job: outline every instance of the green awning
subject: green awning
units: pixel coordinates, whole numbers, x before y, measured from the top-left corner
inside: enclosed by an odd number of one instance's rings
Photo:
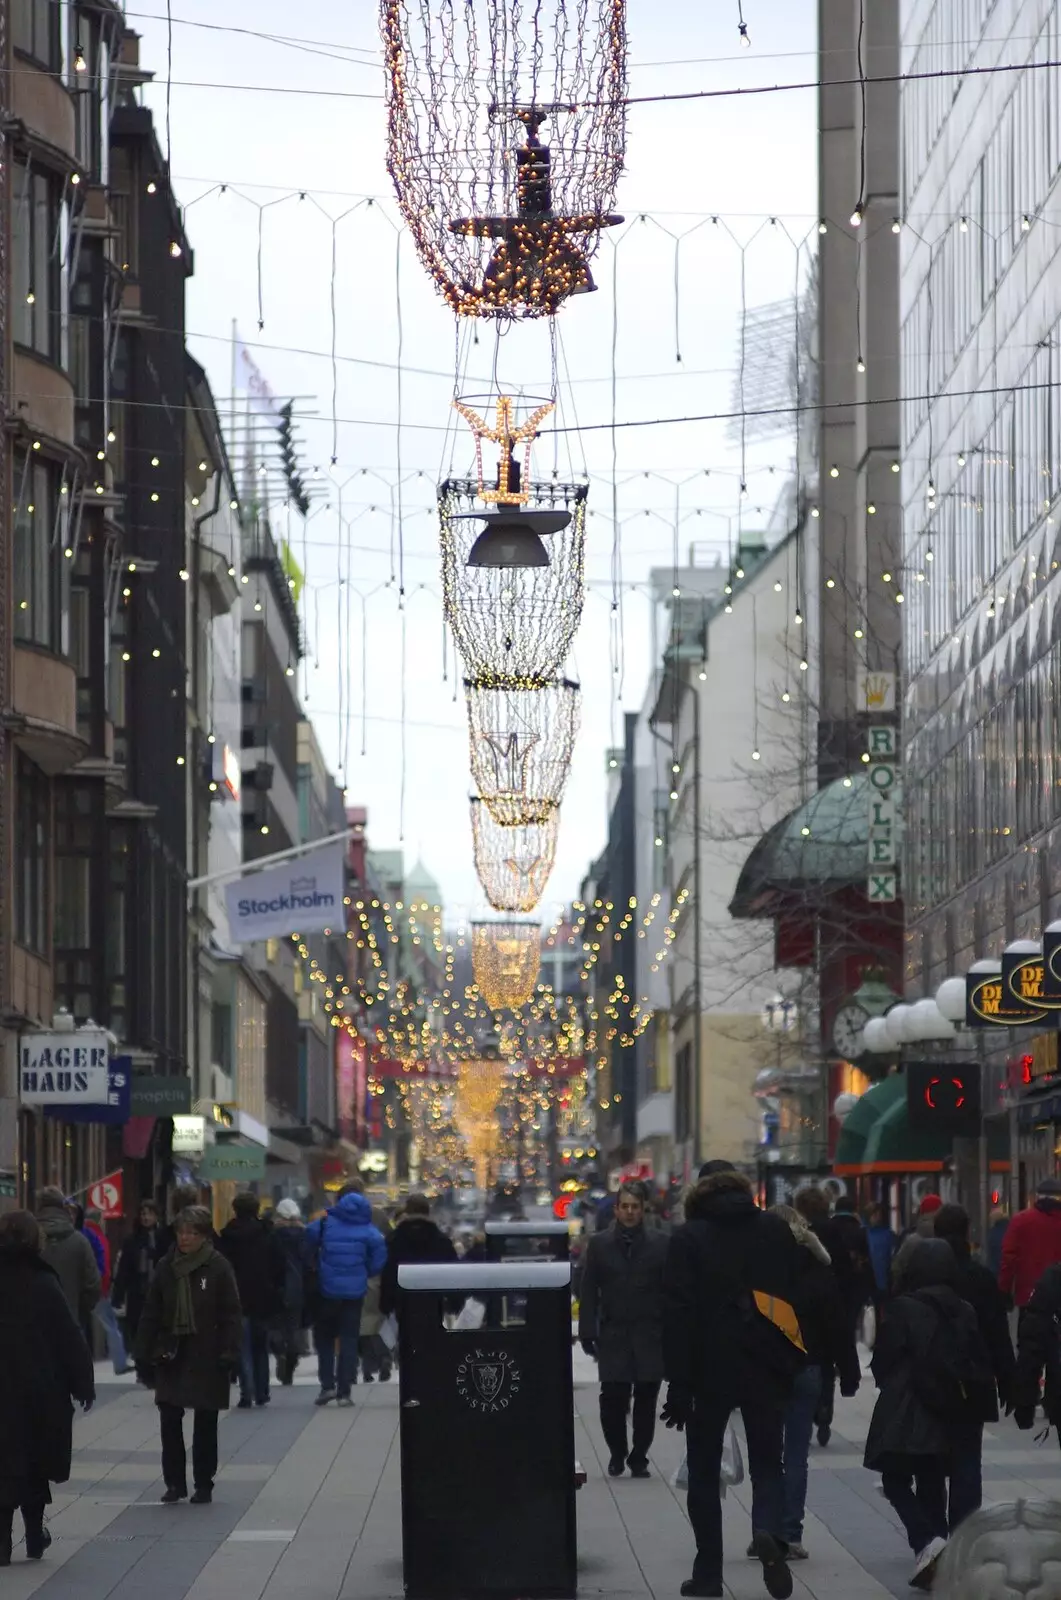
[[[934,1130],[914,1131],[910,1129],[904,1079],[899,1079],[903,1086],[903,1095],[873,1125],[866,1141],[863,1160],[864,1168],[874,1171],[906,1171],[939,1170],[953,1152],[953,1136],[949,1133],[940,1134]]]
[[[773,826],[755,845],[744,864],[729,909],[733,917],[760,917],[772,914],[771,908],[779,897],[809,895],[866,881],[872,789],[867,772],[862,771],[831,781]]]
[[[833,1164],[835,1171],[842,1174],[846,1171],[860,1169],[864,1163],[867,1140],[878,1121],[896,1105],[901,1105],[905,1112],[906,1096],[906,1084],[904,1076],[892,1074],[863,1093],[844,1121],[838,1141]]]

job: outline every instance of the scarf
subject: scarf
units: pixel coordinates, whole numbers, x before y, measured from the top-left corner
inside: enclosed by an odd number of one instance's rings
[[[633,1252],[635,1245],[641,1238],[643,1231],[643,1224],[639,1224],[632,1228],[616,1223],[616,1232],[618,1240],[625,1256],[629,1259]]]
[[[176,1292],[173,1312],[168,1331],[177,1339],[197,1332],[191,1289],[190,1279],[194,1273],[205,1267],[214,1254],[214,1246],[205,1238],[197,1250],[188,1254],[174,1253],[170,1264],[176,1281]]]

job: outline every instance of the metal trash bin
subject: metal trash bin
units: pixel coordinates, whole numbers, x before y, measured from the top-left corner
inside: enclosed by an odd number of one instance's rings
[[[576,1592],[575,1473],[569,1263],[547,1262],[399,1266],[400,1431],[404,1586],[410,1600],[466,1600],[473,1595],[515,1600],[519,1597],[573,1597]],[[468,1295],[491,1304],[520,1296],[522,1319],[499,1327],[493,1318],[476,1330],[447,1329],[446,1311]]]
[[[568,1225],[565,1221],[549,1219],[540,1221],[490,1221],[485,1224],[487,1256],[490,1261],[533,1260],[549,1259],[568,1262],[570,1255],[570,1235]]]

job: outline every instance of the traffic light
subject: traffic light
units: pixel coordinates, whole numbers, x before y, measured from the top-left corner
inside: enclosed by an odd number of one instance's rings
[[[912,1132],[935,1132],[950,1136],[977,1136],[981,1127],[982,1111],[979,1063],[958,1062],[914,1062],[906,1066],[908,1126]]]

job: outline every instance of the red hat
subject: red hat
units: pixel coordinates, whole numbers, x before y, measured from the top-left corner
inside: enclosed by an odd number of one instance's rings
[[[930,1215],[942,1208],[943,1203],[942,1199],[938,1194],[930,1193],[921,1200],[919,1207],[919,1215],[924,1216]]]

